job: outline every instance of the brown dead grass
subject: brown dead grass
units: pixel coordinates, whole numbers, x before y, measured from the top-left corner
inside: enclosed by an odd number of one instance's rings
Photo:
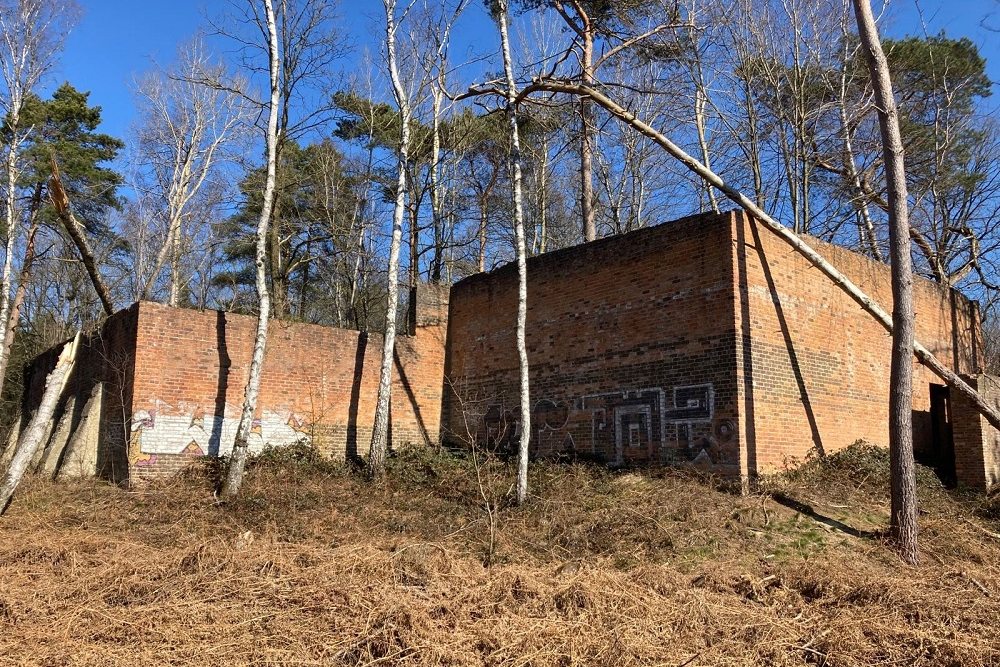
[[[248,664],[369,665],[1000,665],[998,558],[997,518],[988,501],[946,493],[927,474],[921,476],[922,565],[903,566],[877,535],[887,515],[879,451],[860,450],[768,483],[767,494],[737,496],[676,472],[611,473],[579,465],[540,464],[531,471],[536,496],[526,509],[502,506],[510,483],[509,470],[495,462],[480,468],[481,489],[472,463],[445,456],[409,455],[396,460],[387,482],[374,488],[346,469],[284,456],[254,466],[240,501],[216,505],[208,472],[131,493],[93,481],[58,485],[29,481],[0,523],[0,665],[235,665]],[[483,496],[500,502],[492,541]]]

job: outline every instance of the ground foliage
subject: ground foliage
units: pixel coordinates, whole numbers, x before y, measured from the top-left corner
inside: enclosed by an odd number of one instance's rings
[[[918,567],[903,566],[881,538],[888,510],[886,452],[860,445],[833,456],[811,461],[794,473],[765,480],[754,494],[738,495],[713,480],[673,470],[609,471],[587,464],[536,464],[531,471],[532,500],[525,509],[509,505],[513,471],[503,461],[442,453],[411,453],[394,457],[385,483],[372,487],[352,468],[319,459],[303,448],[268,454],[253,462],[241,497],[223,506],[212,494],[217,468],[206,465],[167,483],[129,492],[98,482],[28,482],[0,524],[0,664],[66,665],[271,664],[362,665],[801,665],[983,665],[1000,663],[998,558],[1000,547],[998,500],[945,491],[928,470],[920,473],[922,561]]]

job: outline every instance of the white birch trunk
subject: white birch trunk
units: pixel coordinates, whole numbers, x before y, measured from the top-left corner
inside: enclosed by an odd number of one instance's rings
[[[256,274],[256,285],[259,301],[259,312],[253,351],[240,419],[221,495],[225,498],[234,496],[241,488],[248,451],[248,443],[256,410],[266,348],[270,310],[270,298],[266,272],[267,248],[269,225],[274,201],[280,93],[280,63],[278,45],[278,36],[272,0],[264,0],[269,41],[268,46],[270,81],[270,102],[267,135],[267,172],[261,212],[257,225],[255,262]]]
[[[368,460],[368,474],[375,480],[384,474],[388,445],[388,433],[391,404],[391,391],[398,302],[398,278],[402,228],[406,205],[407,171],[409,156],[411,110],[408,95],[401,82],[397,63],[396,40],[395,0],[383,0],[386,16],[386,44],[389,74],[401,119],[401,131],[398,155],[398,169],[393,216],[387,280],[387,308],[376,407]]]
[[[0,484],[0,515],[5,513],[16,489],[30,464],[42,446],[53,420],[55,410],[74,366],[80,339],[79,332],[76,337],[64,346],[54,367],[47,377],[39,406],[28,425],[18,440],[15,452],[3,480]]]
[[[853,0],[862,48],[868,62],[875,94],[883,149],[889,209],[889,232],[893,303],[889,404],[889,434],[891,469],[891,508],[890,531],[902,559],[907,563],[916,564],[918,560],[916,487],[912,421],[912,365],[911,356],[915,335],[912,262],[909,231],[908,206],[904,152],[897,109],[887,60],[882,47],[869,0]]]
[[[15,99],[15,91],[11,91],[11,111],[9,123],[12,131],[12,138],[8,147],[6,166],[7,181],[6,185],[5,210],[7,225],[7,234],[3,269],[0,278],[0,321],[6,326],[10,316],[13,266],[13,257],[19,226],[17,219],[17,193],[19,134],[19,118],[21,99]],[[6,369],[11,347],[5,341],[0,346],[0,393],[3,389]]]
[[[506,82],[507,115],[510,127],[512,180],[516,253],[518,272],[518,294],[516,343],[519,361],[519,382],[520,414],[517,481],[516,486],[516,500],[519,505],[527,501],[528,485],[528,463],[531,428],[531,414],[528,360],[526,346],[527,289],[527,273],[522,190],[522,158],[516,108],[517,93],[508,34],[507,15],[508,9],[507,0],[499,0],[497,13]]]
[[[715,187],[807,259],[887,330],[891,333],[893,325],[892,319],[880,305],[869,297],[846,276],[829,263],[816,251],[790,230],[770,216],[759,206],[688,154],[662,134],[599,91],[585,86],[553,81],[539,81],[525,88],[519,96],[519,101],[535,91],[560,92],[573,95],[585,95],[656,143],[691,171]],[[1000,412],[920,343],[914,339],[912,350],[917,359],[954,389],[968,399],[991,425],[1000,430]]]

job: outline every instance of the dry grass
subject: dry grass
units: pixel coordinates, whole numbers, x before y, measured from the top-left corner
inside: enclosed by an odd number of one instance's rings
[[[374,489],[349,470],[282,455],[256,464],[240,501],[222,507],[214,503],[210,471],[133,493],[91,481],[71,484],[28,483],[0,524],[0,664],[73,665],[403,664],[408,665],[1000,665],[998,558],[997,511],[985,500],[948,494],[922,474],[922,565],[904,567],[878,537],[887,513],[879,451],[855,450],[830,462],[814,463],[796,475],[769,481],[766,494],[735,496],[700,480],[667,471],[613,474],[582,466],[538,465],[531,473],[536,496],[524,510],[504,506],[510,472],[499,462],[480,467],[481,489],[471,462],[424,454],[398,458],[387,481]],[[493,525],[484,509],[484,498],[498,502]]]

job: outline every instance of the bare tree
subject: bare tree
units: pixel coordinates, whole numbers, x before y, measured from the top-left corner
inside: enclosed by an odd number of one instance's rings
[[[906,174],[903,143],[899,125],[899,117],[887,60],[880,40],[869,0],[853,0],[862,48],[868,62],[875,94],[882,139],[889,208],[889,244],[893,303],[892,326],[892,346],[889,395],[889,430],[891,465],[891,513],[890,530],[904,561],[914,564],[918,561],[917,528],[917,505],[912,423],[912,355],[915,325],[914,319],[912,263],[910,245]]]
[[[278,33],[272,0],[263,0],[267,30],[270,93],[268,123],[266,137],[267,162],[265,188],[256,234],[255,271],[255,283],[259,304],[258,319],[251,361],[241,414],[234,444],[221,494],[225,498],[234,496],[241,488],[248,451],[248,443],[256,410],[266,348],[271,303],[267,278],[267,259],[269,227],[274,201],[279,133],[279,120],[281,96],[281,57],[278,44]]]
[[[177,307],[184,281],[181,275],[181,262],[183,227],[194,211],[195,199],[208,189],[204,187],[225,157],[224,152],[248,119],[247,107],[242,96],[230,90],[201,83],[206,80],[224,80],[222,66],[212,63],[201,40],[196,40],[182,48],[179,63],[171,70],[152,74],[144,78],[138,86],[143,123],[139,131],[139,149],[146,168],[153,181],[155,192],[165,219],[165,237],[141,292],[141,298],[148,298],[164,265],[169,262],[170,274],[169,305]]]
[[[375,480],[384,474],[388,443],[388,431],[396,331],[396,317],[398,306],[398,277],[403,218],[406,211],[407,173],[409,167],[410,127],[412,112],[409,95],[401,80],[397,49],[397,33],[396,0],[383,0],[386,18],[386,46],[387,64],[395,101],[400,114],[400,134],[397,154],[398,162],[387,279],[387,306],[377,399],[368,462],[368,473]]]
[[[529,367],[526,345],[527,291],[527,272],[522,187],[522,169],[521,146],[516,103],[518,94],[514,73],[508,31],[508,0],[496,0],[496,17],[500,34],[505,80],[506,111],[509,123],[511,148],[510,159],[514,216],[515,250],[518,269],[518,291],[516,343],[519,361],[519,388],[520,412],[516,498],[517,504],[523,504],[527,500],[528,486],[528,464],[531,428],[531,412],[529,378]]]

